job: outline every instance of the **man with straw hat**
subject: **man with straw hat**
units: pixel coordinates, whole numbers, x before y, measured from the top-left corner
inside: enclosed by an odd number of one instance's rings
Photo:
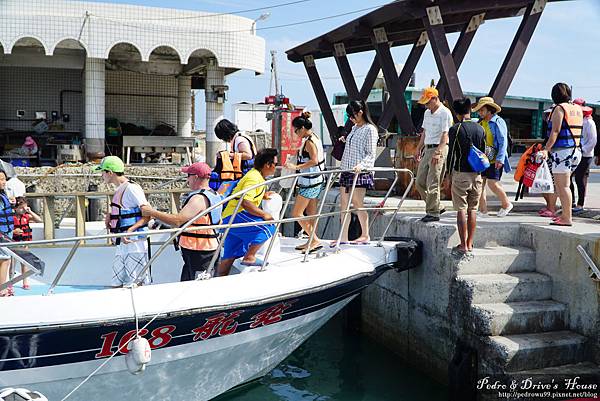
[[[482,173],[483,180],[483,184],[479,210],[483,215],[488,213],[485,188],[486,184],[501,202],[501,208],[496,215],[499,217],[506,217],[513,207],[500,182],[503,172],[511,172],[508,153],[508,129],[504,120],[497,113],[501,112],[501,107],[495,103],[493,97],[482,97],[477,104],[473,106],[473,111],[478,113],[480,117],[480,124],[484,129],[486,136],[486,154],[490,162],[490,167]]]
[[[416,187],[426,204],[426,215],[420,221],[427,222],[439,221],[439,215],[445,211],[440,209],[440,196],[441,178],[444,172],[445,162],[448,152],[448,132],[453,123],[452,115],[449,109],[443,105],[439,98],[438,90],[433,87],[429,87],[424,90],[418,103],[426,107],[420,139],[417,149],[416,159],[419,163],[416,180]]]

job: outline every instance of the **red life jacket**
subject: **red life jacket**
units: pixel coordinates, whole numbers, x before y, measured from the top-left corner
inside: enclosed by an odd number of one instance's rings
[[[29,224],[30,220],[30,216],[27,212],[19,216],[16,213],[13,217],[14,225],[14,229],[22,229],[22,235],[17,235],[13,233],[13,241],[32,241],[32,230]]]

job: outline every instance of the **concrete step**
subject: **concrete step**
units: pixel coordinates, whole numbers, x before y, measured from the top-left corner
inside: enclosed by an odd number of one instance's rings
[[[562,330],[566,327],[565,323],[567,319],[567,310],[566,305],[552,300],[546,300],[542,301],[534,301],[505,303],[473,304],[471,310],[471,318],[470,322],[472,330],[480,335],[494,336],[501,335],[546,332],[551,331]]]
[[[493,364],[508,372],[515,372],[534,369],[540,369],[563,365],[574,364],[585,361],[585,344],[587,338],[571,331],[552,331],[554,332],[527,334],[520,334],[501,336],[489,336],[490,344],[487,348],[485,357],[488,364]]]
[[[520,247],[499,247],[474,248],[472,258],[463,258],[458,264],[458,274],[495,274],[508,273],[531,272],[536,270],[536,255],[534,250],[530,248]]]
[[[552,286],[552,281],[550,277],[546,275],[538,273],[513,273],[511,274],[483,274],[461,275],[457,276],[458,284],[462,285],[466,294],[471,294],[471,304],[477,304],[530,301],[547,300],[551,298]]]
[[[592,362],[582,362],[580,363],[563,365],[550,367],[539,369],[525,370],[513,373],[510,377],[519,380],[523,380],[529,378],[535,383],[539,382],[544,383],[551,383],[553,379],[555,383],[564,383],[565,378],[573,380],[578,377],[577,384],[596,384],[600,383],[600,366]]]

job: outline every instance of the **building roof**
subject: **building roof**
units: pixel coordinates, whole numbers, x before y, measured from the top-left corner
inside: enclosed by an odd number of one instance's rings
[[[128,5],[57,0],[38,0],[31,2],[19,0],[0,0],[0,53],[10,54],[18,46],[38,46],[44,55],[53,55],[57,48],[85,49],[87,57],[106,59],[114,46],[124,43],[139,54],[140,61],[149,61],[155,51],[165,52],[178,58],[182,64],[188,64],[191,57],[216,57],[219,66],[231,71],[242,69],[263,73],[265,62],[265,40],[254,33],[253,20],[233,15]]]
[[[385,26],[388,38],[392,46],[400,46],[414,43],[425,29],[423,20],[426,16],[425,9],[427,2],[423,0],[397,0],[375,10],[311,40],[286,51],[289,61],[300,62],[305,55],[311,55],[316,59],[334,56],[334,43],[344,43],[346,54],[368,51],[373,49],[371,38],[373,28]],[[429,2],[431,6],[438,5],[442,12],[444,26],[446,33],[459,32],[474,15],[485,13],[485,21],[490,20],[521,15],[531,0],[438,0]],[[563,0],[547,0],[551,1],[565,1]]]

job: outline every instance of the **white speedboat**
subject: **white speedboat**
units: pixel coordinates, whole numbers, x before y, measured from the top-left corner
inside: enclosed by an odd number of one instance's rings
[[[58,270],[58,261],[69,253],[69,248],[36,248],[35,253],[46,261],[47,269],[26,294],[20,290],[15,297],[0,298],[0,387],[22,387],[42,393],[50,400],[104,400],[114,397],[133,400],[208,400],[237,386],[265,375],[290,354],[312,334],[386,270],[403,266],[401,241],[379,241],[364,245],[343,245],[306,256],[293,248],[301,242],[293,238],[279,238],[280,243],[268,256],[268,265],[231,276],[184,282],[177,282],[182,260],[170,246],[153,261],[154,284],[129,288],[112,288],[102,285],[110,276],[111,247],[82,247]],[[148,340],[151,348],[151,359],[141,374],[132,375],[126,361],[127,345],[137,334]]]

